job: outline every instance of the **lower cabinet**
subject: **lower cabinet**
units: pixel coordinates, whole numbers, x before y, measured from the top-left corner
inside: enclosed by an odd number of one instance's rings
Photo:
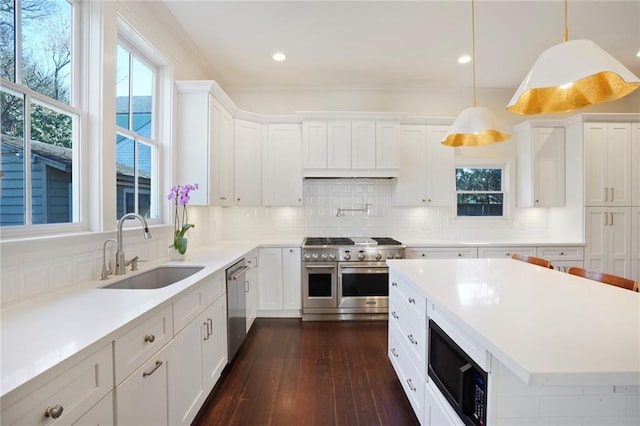
[[[300,247],[292,247],[288,248],[259,248],[259,279],[260,283],[258,309],[261,316],[284,316],[299,317],[301,310],[301,252]]]
[[[190,425],[209,393],[217,381],[227,361],[226,296],[221,296],[180,332],[174,337],[173,367],[170,372],[171,392],[173,396],[173,406],[174,418],[171,423],[177,425]]]
[[[445,398],[431,381],[425,384],[425,389],[424,393],[425,397],[424,404],[424,421],[421,423],[425,426],[443,426],[447,425],[458,426],[464,426],[464,422],[460,419],[448,403]]]
[[[250,270],[245,274],[246,280],[246,330],[249,331],[256,317],[257,305],[258,299],[257,294],[259,286],[259,255],[258,250],[254,250],[245,257],[246,261],[246,265],[250,267]]]
[[[159,351],[116,387],[116,419],[119,426],[131,425],[140,426],[147,425],[152,426],[171,425],[169,414],[170,401],[169,394],[169,379],[170,369],[174,368],[171,356],[172,342]]]
[[[503,246],[499,247],[478,247],[478,258],[508,258],[515,254],[519,254],[531,256],[536,256],[537,251],[536,247],[524,246]]]
[[[585,240],[586,244],[584,260],[585,268],[593,270],[617,275],[629,278],[631,274],[632,227],[631,208],[627,207],[586,207],[585,212]]]
[[[110,426],[114,425],[113,392],[109,392],[107,395],[72,425]]]
[[[478,258],[478,249],[474,247],[417,247],[415,248],[408,248],[406,251],[406,258],[411,259],[445,259],[468,258]]]
[[[633,207],[632,210],[632,231],[633,235],[632,238],[632,270],[631,279],[638,281],[640,281],[640,207]]]

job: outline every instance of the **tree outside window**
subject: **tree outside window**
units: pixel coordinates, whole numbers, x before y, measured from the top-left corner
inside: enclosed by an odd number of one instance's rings
[[[457,217],[504,217],[504,209],[503,168],[498,168],[461,167],[456,169]]]

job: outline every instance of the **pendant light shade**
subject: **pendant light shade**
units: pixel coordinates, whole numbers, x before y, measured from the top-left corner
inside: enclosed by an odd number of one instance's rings
[[[441,144],[453,147],[467,146],[471,147],[482,146],[505,141],[511,138],[511,134],[501,130],[498,121],[490,110],[484,107],[471,107],[461,111],[452,125],[446,138]]]
[[[627,95],[640,87],[640,79],[618,61],[591,40],[576,40],[568,41],[567,14],[567,0],[565,0],[565,19],[564,42],[548,49],[540,55],[507,106],[507,110],[518,114],[527,115],[545,113],[561,113],[600,103],[613,101]]]
[[[450,129],[446,137],[441,143],[446,146],[455,147],[475,147],[488,145],[508,140],[512,135],[500,129],[498,121],[490,110],[484,107],[478,107],[476,104],[476,84],[475,65],[476,61],[475,54],[475,2],[472,0],[472,32],[473,100],[473,107],[464,110],[460,112]]]

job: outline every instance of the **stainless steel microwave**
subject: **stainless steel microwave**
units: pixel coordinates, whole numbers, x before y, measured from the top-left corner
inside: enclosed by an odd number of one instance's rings
[[[487,386],[487,373],[472,360],[433,320],[429,320],[429,346],[428,375],[445,397],[466,425],[473,426],[486,426]]]

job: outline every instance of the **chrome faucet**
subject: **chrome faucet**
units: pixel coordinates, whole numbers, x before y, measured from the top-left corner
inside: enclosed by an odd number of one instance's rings
[[[125,257],[123,249],[123,240],[122,231],[124,220],[136,218],[142,223],[145,240],[152,238],[145,218],[135,213],[127,213],[119,219],[117,226],[117,231],[116,244],[117,242],[116,260],[115,275],[124,275],[126,271],[126,266],[132,261],[126,262]]]

